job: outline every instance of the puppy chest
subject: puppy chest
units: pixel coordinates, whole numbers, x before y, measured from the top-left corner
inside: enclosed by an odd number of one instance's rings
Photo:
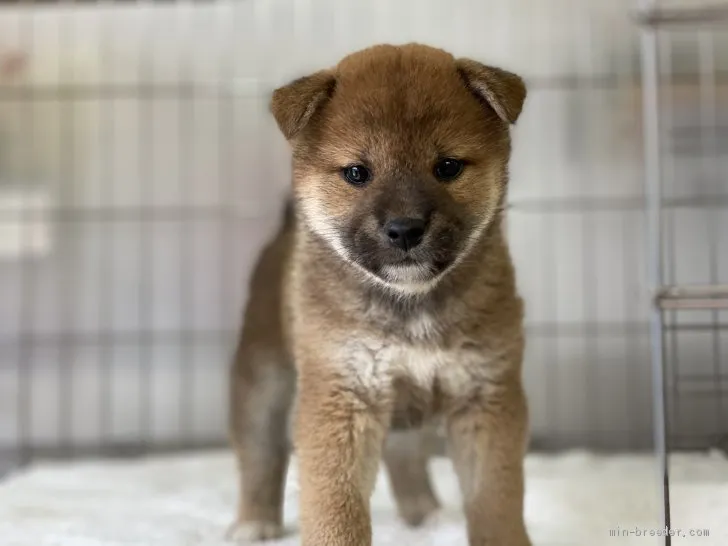
[[[453,354],[443,351],[423,348],[401,347],[392,352],[390,367],[392,376],[397,381],[411,384],[417,388],[433,391],[435,381],[439,373],[448,366],[457,365],[457,360]]]
[[[346,374],[357,388],[373,393],[389,394],[399,399],[409,399],[416,405],[432,405],[439,394],[450,396],[467,388],[483,360],[481,356],[468,351],[454,351],[422,346],[381,344],[377,346],[359,344],[358,348],[350,347],[347,351],[349,357]]]
[[[443,367],[448,365],[448,359],[439,351],[414,350],[410,348],[396,348],[386,355],[386,378],[384,382],[386,393],[392,404],[391,427],[396,430],[404,430],[420,427],[439,413],[441,404],[438,382],[438,375]]]

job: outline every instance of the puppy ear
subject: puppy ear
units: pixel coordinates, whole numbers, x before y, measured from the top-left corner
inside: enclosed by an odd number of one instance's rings
[[[514,125],[521,113],[527,92],[524,81],[517,75],[499,68],[485,65],[470,59],[458,59],[456,63],[458,71],[470,90],[489,105],[504,122]]]
[[[306,125],[314,114],[332,94],[335,84],[334,75],[328,71],[320,71],[313,74],[293,81],[273,91],[270,108],[279,128],[287,140],[293,139]]]

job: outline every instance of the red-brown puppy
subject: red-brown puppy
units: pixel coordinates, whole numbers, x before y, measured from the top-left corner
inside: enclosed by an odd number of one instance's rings
[[[470,546],[529,546],[523,515],[523,459],[527,444],[527,408],[521,377],[523,350],[522,305],[501,223],[511,145],[509,131],[521,112],[527,89],[517,75],[423,45],[376,46],[347,56],[335,67],[302,78],[274,91],[270,110],[293,149],[294,201],[278,236],[263,253],[256,270],[233,373],[231,431],[241,470],[241,495],[236,535],[256,539],[275,537],[281,533],[283,489],[288,461],[287,416],[293,408],[293,437],[300,468],[302,545],[307,546],[369,546],[372,540],[369,501],[383,454],[401,514],[411,524],[419,523],[438,506],[427,475],[420,427],[438,417],[445,420],[451,456],[461,485]],[[407,429],[409,438],[387,437],[390,430]]]

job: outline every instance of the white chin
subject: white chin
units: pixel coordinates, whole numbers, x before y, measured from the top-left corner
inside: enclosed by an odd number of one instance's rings
[[[433,277],[431,268],[427,265],[413,264],[407,264],[405,265],[387,265],[382,267],[381,275],[384,280],[392,284],[399,285],[407,285],[428,283]]]

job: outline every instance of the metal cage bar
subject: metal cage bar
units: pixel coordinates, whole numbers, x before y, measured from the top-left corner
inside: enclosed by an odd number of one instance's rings
[[[659,97],[658,93],[659,79],[657,35],[653,26],[641,29],[640,42],[642,58],[642,77],[644,132],[646,219],[647,230],[646,239],[648,262],[648,288],[653,293],[660,289],[663,283],[663,252],[661,201],[662,197],[661,182]],[[666,392],[665,383],[664,332],[664,321],[660,308],[653,305],[650,311],[651,364],[653,395],[653,421],[655,449],[658,463],[660,486],[663,500],[662,507],[662,518],[666,528],[671,528],[667,433],[668,433]],[[672,544],[669,534],[665,539],[666,546]]]

